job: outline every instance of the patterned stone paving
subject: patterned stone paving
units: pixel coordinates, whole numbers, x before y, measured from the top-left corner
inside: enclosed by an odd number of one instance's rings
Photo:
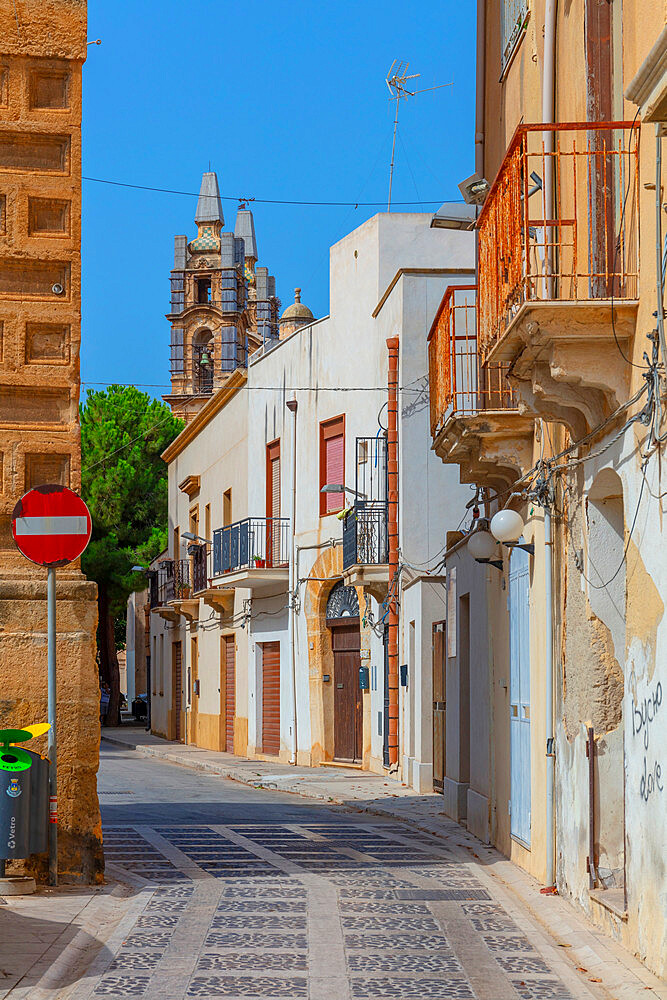
[[[348,994],[330,1000],[420,1000],[479,999],[469,955],[454,948],[444,933],[438,907],[447,906],[485,951],[492,980],[482,1000],[498,995],[523,1000],[576,1000],[502,906],[491,898],[471,869],[457,861],[432,838],[415,835],[409,848],[404,827],[342,821],[338,823],[297,825],[235,824],[231,827],[159,826],[153,832],[175,849],[168,858],[131,827],[104,830],[108,859],[155,886],[147,895],[147,904],[95,988],[93,997],[180,1000],[186,997],[288,1000],[309,997],[309,978],[347,977]],[[311,905],[324,898],[332,900],[332,914],[340,939],[338,958],[328,958],[328,942],[313,937],[319,924],[310,920]],[[165,992],[164,964],[187,972],[176,992]],[[187,872],[177,868],[178,856],[188,858]]]

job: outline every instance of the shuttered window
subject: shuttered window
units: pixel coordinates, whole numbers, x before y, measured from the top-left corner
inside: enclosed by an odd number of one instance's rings
[[[280,457],[280,444],[279,440],[267,445],[267,517],[279,518],[281,515],[281,498],[280,494],[281,480]]]
[[[346,496],[342,493],[321,493],[322,487],[328,484],[345,484],[345,416],[339,416],[320,424],[320,515],[337,512],[343,508]]]
[[[234,753],[234,723],[236,711],[235,665],[235,636],[223,636],[224,676],[225,738],[224,749],[229,753]]]
[[[278,755],[280,751],[280,643],[276,641],[261,643],[262,657],[262,749],[264,754]]]

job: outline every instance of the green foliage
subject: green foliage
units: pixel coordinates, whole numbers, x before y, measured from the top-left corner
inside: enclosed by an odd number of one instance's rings
[[[166,405],[133,387],[113,385],[102,391],[89,391],[80,409],[82,461],[82,494],[91,511],[93,526],[91,541],[82,559],[82,567],[87,576],[105,588],[113,616],[122,616],[129,593],[145,587],[145,575],[131,572],[133,564],[145,565],[167,546],[167,466],[159,456],[183,428],[183,422],[174,417]]]

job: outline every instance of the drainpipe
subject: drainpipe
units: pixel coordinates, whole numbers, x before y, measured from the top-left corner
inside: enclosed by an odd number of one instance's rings
[[[555,121],[555,83],[557,16],[558,0],[546,0],[542,94],[542,121],[552,125]],[[543,194],[544,216],[546,222],[554,217],[554,131],[543,132],[545,155]],[[547,275],[547,293],[550,298],[553,292],[553,248],[548,246],[546,255]],[[552,239],[548,230],[545,239],[547,243]]]
[[[295,644],[295,606],[296,602],[295,589],[295,531],[296,509],[296,462],[297,454],[296,450],[297,438],[297,401],[294,397],[286,402],[287,407],[293,415],[292,454],[292,480],[290,514],[290,550],[288,584],[289,593],[288,608],[288,638],[291,661],[293,737],[293,758],[291,763],[296,765],[298,760],[297,715],[296,659]]]
[[[555,763],[553,697],[553,613],[552,570],[553,555],[552,523],[550,510],[545,509],[544,527],[545,533],[546,677],[545,719],[546,745],[546,887],[552,887],[555,883],[554,781]],[[555,122],[555,86],[557,22],[558,0],[546,0],[542,95],[542,122],[551,124]],[[553,166],[554,132],[544,132],[545,159],[543,191],[545,223],[554,217],[554,171]],[[553,257],[552,248],[547,249],[547,293],[550,297],[553,292]]]
[[[657,326],[663,365],[667,368],[667,343],[665,338],[664,317],[664,296],[662,262],[662,219],[661,215],[662,205],[662,139],[660,131],[661,125],[656,123],[656,196],[656,244],[657,294]]]
[[[386,340],[389,355],[388,366],[388,436],[387,440],[388,458],[388,541],[389,545],[388,566],[390,593],[388,615],[388,677],[389,699],[389,730],[388,747],[390,767],[397,763],[398,759],[398,561],[398,360],[399,340],[397,336]]]
[[[552,563],[553,549],[551,513],[545,508],[544,522],[545,538],[545,601],[546,607],[545,626],[546,660],[545,682],[546,688],[545,706],[546,752],[546,887],[555,886],[555,846],[554,823],[554,783],[555,761],[553,696],[553,606],[552,583]]]
[[[486,20],[485,16],[487,0],[477,0],[477,29],[476,52],[476,110],[475,133],[475,171],[480,177],[484,177],[485,115],[485,42]]]

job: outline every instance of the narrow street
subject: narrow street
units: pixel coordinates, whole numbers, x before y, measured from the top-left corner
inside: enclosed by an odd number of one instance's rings
[[[103,750],[99,783],[108,877],[131,882],[138,894],[133,920],[91,994],[117,998],[245,997],[308,998],[315,1000],[445,998],[577,1000],[592,995],[533,924],[500,904],[476,874],[477,864],[465,862],[443,841],[393,822],[346,813],[284,793],[259,790],[113,748]]]

